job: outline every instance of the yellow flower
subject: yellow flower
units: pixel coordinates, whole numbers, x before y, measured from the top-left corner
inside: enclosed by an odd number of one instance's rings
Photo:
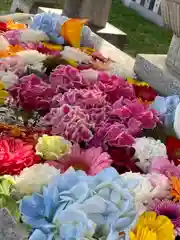
[[[136,225],[135,229],[131,232],[130,233],[130,240],[174,240],[175,238],[174,233],[174,229],[173,224],[172,224],[170,219],[169,219],[165,216],[157,216],[155,212],[144,212],[140,217]]]
[[[5,87],[3,83],[3,82],[0,81],[0,104],[3,105],[4,103],[4,102],[8,96],[8,93],[5,89],[4,91]]]
[[[51,44],[46,42],[41,43],[43,44],[43,46],[51,50],[55,50],[59,51],[63,50],[63,47],[60,45]]]
[[[80,50],[85,53],[89,55],[92,55],[96,50],[92,48],[86,47],[81,47]]]
[[[140,86],[145,86],[149,87],[149,84],[145,82],[138,81],[134,79],[130,78],[127,78],[128,83],[133,85]]]
[[[71,143],[63,138],[64,137],[56,136],[52,136],[44,135],[38,139],[38,142],[36,146],[36,154],[40,155],[43,159],[48,160],[57,160],[67,154],[70,154],[71,150]]]
[[[26,29],[27,28],[26,24],[17,23],[13,22],[15,21],[9,20],[7,24],[8,24],[8,29],[11,30],[19,30]]]

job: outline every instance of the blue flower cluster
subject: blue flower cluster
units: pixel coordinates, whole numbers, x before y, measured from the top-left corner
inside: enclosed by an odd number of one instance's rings
[[[157,96],[152,104],[152,108],[156,110],[160,115],[161,119],[162,120],[165,127],[168,128],[173,128],[174,119],[175,115],[175,111],[177,106],[180,102],[180,97],[176,95],[172,95],[174,96],[163,97],[161,96]]]
[[[44,32],[45,33],[49,36],[50,40],[57,44],[63,45],[65,42],[64,38],[61,36],[60,35],[61,26],[68,20],[68,18],[64,16],[59,15],[54,13],[50,13],[50,12],[48,13],[44,13],[35,15],[33,19],[32,23],[30,27],[35,30],[39,30]]]
[[[82,171],[75,171],[71,169],[59,176],[54,178],[52,182],[47,186],[43,187],[42,194],[35,193],[31,196],[27,196],[22,199],[20,203],[20,210],[22,214],[23,221],[28,224],[31,225],[34,231],[30,237],[30,240],[91,240],[95,239],[112,240],[126,239],[120,237],[120,232],[124,232],[126,237],[127,233],[136,219],[136,212],[134,204],[133,197],[128,189],[128,185],[126,186],[114,168],[108,168],[95,176],[88,176]]]

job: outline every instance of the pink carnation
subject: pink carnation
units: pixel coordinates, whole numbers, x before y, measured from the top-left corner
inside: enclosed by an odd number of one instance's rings
[[[107,100],[113,103],[118,100],[122,96],[126,98],[135,98],[135,94],[133,86],[128,83],[125,79],[118,77],[114,75],[110,76],[110,75],[104,72],[101,72],[99,75],[99,87],[103,92],[107,93]]]
[[[72,167],[76,170],[81,170],[85,171],[88,175],[95,175],[101,171],[105,168],[107,168],[111,166],[112,160],[109,154],[105,152],[103,152],[101,148],[97,148],[93,147],[86,150],[80,149],[80,147],[78,144],[74,144],[72,148],[72,151],[70,155],[65,157],[59,161],[55,161],[49,162],[48,163],[61,170],[61,172],[65,172],[68,168]]]
[[[127,125],[127,128],[130,130],[128,131],[134,135],[135,135],[141,132],[142,129],[153,129],[159,121],[158,117],[154,111],[150,109],[147,105],[140,103],[135,98],[134,100],[124,99],[122,96],[120,99],[113,104],[113,108],[111,114],[112,116],[116,116],[122,123]]]
[[[48,111],[50,106],[51,101],[54,95],[54,93],[50,85],[45,83],[39,78],[35,75],[34,74],[27,76],[23,77],[20,79],[20,83],[15,85],[10,89],[10,93],[19,107],[20,105],[24,110],[29,111],[37,110],[38,111]]]
[[[175,176],[179,178],[180,178],[180,165],[176,166],[175,165],[173,161],[170,162],[167,158],[161,157],[157,157],[153,159],[152,159],[150,168],[150,172],[152,172],[153,174],[153,172],[162,174],[169,178],[173,177],[171,176]]]
[[[84,113],[82,109],[78,107],[75,106],[71,107],[70,105],[64,104],[62,107],[58,108],[52,108],[51,110],[41,121],[42,124],[51,128],[53,136],[54,135],[60,135],[67,139],[72,141],[75,142],[79,142],[79,143],[84,141],[86,142],[90,141],[93,136],[91,130],[93,126],[90,122],[89,115]]]
[[[79,89],[90,85],[90,81],[86,80],[80,73],[79,70],[76,69],[69,65],[67,66],[60,65],[51,73],[50,78],[50,82],[52,86],[52,87],[57,93],[61,92],[65,92],[72,88],[72,89],[77,88]]]

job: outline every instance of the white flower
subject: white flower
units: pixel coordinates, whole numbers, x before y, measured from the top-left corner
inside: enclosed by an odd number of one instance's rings
[[[0,39],[0,44],[1,42],[0,47],[0,51],[6,51],[10,44],[9,43],[1,34]]]
[[[99,73],[97,70],[91,69],[85,69],[87,70],[82,70],[80,73],[81,76],[85,79],[92,83],[96,83],[98,79]]]
[[[67,46],[66,46],[62,52],[61,53],[62,57],[67,60],[73,60],[79,63],[86,63],[90,62],[92,58],[90,58],[92,57],[83,52],[79,49]]]
[[[43,66],[43,62],[47,57],[46,55],[38,52],[39,51],[33,50],[28,50],[26,51],[22,51],[17,53],[17,56],[19,56],[23,62],[25,66],[29,66],[34,69],[41,71]]]
[[[43,185],[47,185],[52,179],[54,177],[60,175],[60,174],[59,170],[48,164],[36,164],[29,168],[25,168],[15,180],[16,180],[16,184],[15,185],[17,192],[21,194],[22,195],[28,195],[33,193],[34,192],[40,192]]]
[[[8,88],[17,83],[19,79],[18,78],[14,73],[9,71],[5,72],[6,71],[0,71],[0,78],[6,88]]]
[[[28,28],[27,29],[21,30],[20,41],[26,43],[28,42],[37,43],[45,41],[49,41],[49,39],[47,35],[45,35],[47,34],[41,31]]]
[[[134,197],[134,199],[137,207],[138,206],[149,203],[147,202],[152,199],[153,195],[152,190],[153,192],[153,187],[151,183],[147,177],[146,176],[139,173],[126,172],[126,173],[120,175],[120,179],[121,179],[132,194]]]
[[[139,168],[145,173],[147,173],[152,159],[155,157],[167,157],[167,152],[166,147],[160,140],[156,140],[150,137],[144,137],[140,138],[136,138],[134,145],[133,143],[133,147],[135,150],[135,157],[140,161],[136,163]]]

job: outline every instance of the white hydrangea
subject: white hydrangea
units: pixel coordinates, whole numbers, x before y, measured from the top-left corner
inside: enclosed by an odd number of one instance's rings
[[[41,31],[28,28],[26,29],[21,30],[20,41],[25,43],[29,42],[36,43],[49,41],[49,39],[47,35],[45,35],[47,34]]]
[[[8,88],[17,83],[19,79],[13,72],[9,71],[5,72],[6,71],[0,71],[0,78],[6,88]]]
[[[34,192],[40,192],[43,185],[47,185],[51,181],[53,177],[60,175],[60,171],[55,168],[56,167],[51,166],[48,164],[36,164],[29,168],[25,168],[20,174],[20,175],[15,178],[16,183],[15,186],[17,192],[22,195],[28,195],[33,193]]]
[[[145,205],[153,198],[153,186],[149,180],[146,176],[139,173],[127,172],[125,173],[120,175],[120,181],[124,182],[126,187],[128,187],[129,190],[132,194],[133,195],[136,207],[139,210],[137,211],[143,213],[146,209]]]
[[[140,161],[136,163],[139,168],[145,173],[147,173],[152,159],[156,157],[167,157],[167,153],[166,146],[159,140],[155,140],[154,138],[148,137],[144,137],[140,138],[136,138],[134,145],[133,143],[133,147],[135,150],[135,157]]]
[[[23,60],[24,65],[28,67],[28,66],[39,71],[41,71],[43,66],[43,62],[47,57],[46,55],[38,52],[39,51],[33,50],[28,50],[26,51],[22,51],[17,53],[17,56],[21,57],[22,62]]]
[[[67,46],[66,46],[62,52],[61,53],[62,57],[67,60],[69,60],[70,59],[75,61],[79,63],[87,63],[91,61],[92,60],[91,56],[90,56],[87,54],[83,52],[79,49]]]

